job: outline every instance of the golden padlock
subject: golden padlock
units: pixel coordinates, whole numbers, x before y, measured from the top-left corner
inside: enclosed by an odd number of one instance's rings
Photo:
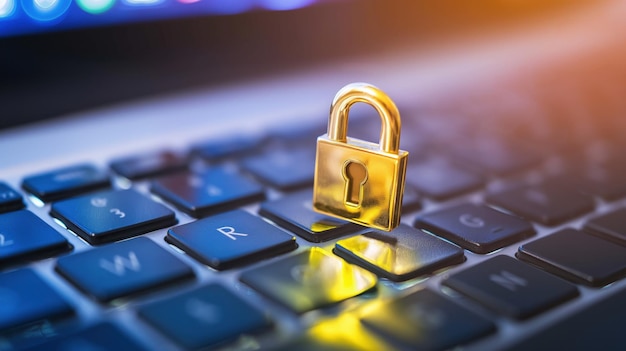
[[[399,111],[391,99],[379,89],[371,85],[363,83],[353,83],[342,88],[334,98],[331,108],[327,134],[318,137],[313,197],[313,207],[318,212],[366,226],[389,231],[398,226],[400,220],[408,153],[399,149],[401,124]],[[364,102],[374,107],[382,119],[382,126],[379,144],[348,137],[347,133],[349,109],[355,102]]]

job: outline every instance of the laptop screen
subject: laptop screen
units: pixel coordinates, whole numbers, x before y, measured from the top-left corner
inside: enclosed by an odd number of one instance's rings
[[[322,0],[169,0],[0,0],[0,37],[73,29],[138,22],[190,17],[222,15],[230,15],[259,10],[281,11],[292,10],[309,6]]]
[[[568,0],[516,2],[504,0],[481,0],[479,5],[461,0],[421,1],[413,0],[66,0],[0,0],[0,128],[9,127],[146,97],[288,72],[298,72],[301,68],[326,66],[338,61],[354,63],[368,55],[380,55],[392,50],[460,42],[473,33],[499,32],[515,23],[526,23],[537,17],[560,12],[573,6]]]

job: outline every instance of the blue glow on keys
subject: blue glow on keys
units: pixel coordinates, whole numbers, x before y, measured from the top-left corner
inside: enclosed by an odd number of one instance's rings
[[[30,17],[38,21],[45,22],[57,20],[66,13],[71,3],[71,0],[22,0],[21,3],[24,10]]]

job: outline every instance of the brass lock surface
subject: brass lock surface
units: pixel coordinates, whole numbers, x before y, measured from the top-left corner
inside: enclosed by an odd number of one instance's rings
[[[397,226],[400,220],[408,153],[399,149],[401,124],[399,111],[391,99],[379,89],[366,83],[352,83],[342,88],[334,98],[331,108],[327,134],[318,136],[313,197],[313,207],[318,212],[366,226],[389,231]],[[347,136],[349,109],[357,102],[367,103],[375,108],[382,120],[381,138],[378,144],[353,138]]]

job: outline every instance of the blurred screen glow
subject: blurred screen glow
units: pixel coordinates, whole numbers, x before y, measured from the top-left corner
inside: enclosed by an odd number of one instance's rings
[[[115,2],[115,0],[76,0],[78,6],[86,12],[93,14],[98,14],[103,13],[111,9]]]
[[[37,21],[44,22],[53,21],[59,19],[66,14],[67,11],[71,4],[71,0],[22,0],[21,3],[23,11],[31,18]],[[14,18],[16,21],[19,17],[19,12]]]
[[[236,14],[256,10],[282,11],[293,10],[329,0],[116,0],[0,0],[0,37],[4,37],[53,31],[101,26],[114,24],[196,16],[227,15]]]
[[[0,0],[0,18],[6,18],[10,16],[14,13],[15,9],[15,1],[13,0]]]

